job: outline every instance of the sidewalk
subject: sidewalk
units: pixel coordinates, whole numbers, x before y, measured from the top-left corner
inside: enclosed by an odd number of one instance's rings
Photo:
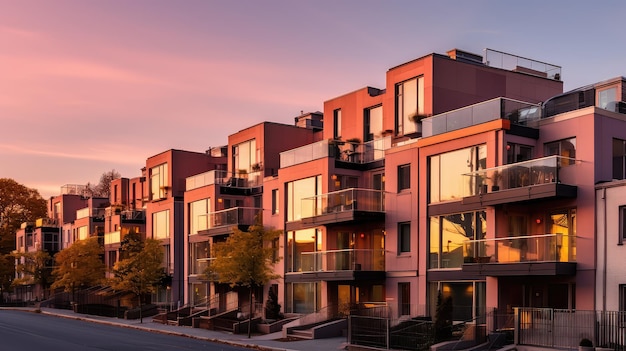
[[[129,320],[76,313],[70,310],[55,309],[49,308],[41,308],[42,314],[91,322],[130,328],[173,335],[184,336],[202,340],[228,344],[241,347],[270,350],[279,351],[288,351],[292,350],[307,351],[315,351],[319,350],[332,351],[341,350],[345,348],[348,340],[344,337],[340,337],[324,339],[289,341],[278,341],[282,336],[282,332],[264,335],[262,334],[256,334],[249,338],[246,335],[181,326],[172,326],[153,322],[151,317],[144,318],[142,323],[138,320]],[[20,310],[28,312],[34,312],[36,308],[0,308],[5,309]]]

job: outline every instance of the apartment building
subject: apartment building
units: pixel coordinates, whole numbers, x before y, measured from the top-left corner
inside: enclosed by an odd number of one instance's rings
[[[263,203],[265,198],[270,199],[271,191],[266,192],[265,181],[274,177],[278,172],[280,165],[279,153],[282,151],[308,144],[321,137],[321,113],[307,113],[297,117],[295,126],[269,122],[263,122],[230,135],[226,146],[211,149],[209,153],[227,160],[223,169],[216,169],[187,178],[184,202],[185,214],[184,232],[185,236],[185,271],[186,303],[196,304],[204,303],[213,296],[224,296],[233,290],[230,286],[207,281],[204,273],[210,262],[210,248],[213,243],[223,241],[232,233],[234,227],[245,230],[256,221],[261,221],[266,227],[280,228],[283,223],[271,221],[269,207]],[[254,294],[258,302],[263,302],[264,290],[261,288]],[[247,301],[248,297],[247,291],[241,291],[241,301]],[[240,292],[236,291],[238,302]],[[227,303],[224,298],[219,303]]]
[[[215,157],[209,153],[170,149],[148,158],[144,169],[145,179],[144,183],[146,226],[146,237],[159,240],[163,247],[165,273],[171,277],[171,286],[159,289],[158,293],[153,297],[153,302],[173,304],[175,306],[184,302],[184,266],[186,261],[184,245],[185,241],[184,228],[184,196],[187,177],[212,170],[220,169],[225,162],[225,158],[220,155]]]
[[[110,196],[109,198],[110,206],[105,209],[104,222],[104,252],[105,264],[107,268],[107,276],[112,277],[111,271],[116,263],[120,260],[120,250],[121,243],[126,235],[131,231],[145,238],[146,228],[145,203],[145,177],[136,177],[134,178],[120,178],[112,180],[110,186]]]
[[[521,58],[506,56],[518,63],[511,67],[489,65],[481,56],[453,49],[447,55],[431,54],[392,68],[388,71],[385,90],[368,87],[324,102],[324,138],[316,143],[281,153],[281,165],[277,178],[265,183],[264,192],[278,190],[281,216],[285,236],[282,242],[285,271],[281,298],[286,312],[306,313],[326,308],[331,313],[347,313],[358,304],[390,306],[393,316],[430,314],[438,290],[472,292],[470,301],[458,299],[471,312],[484,305],[484,298],[473,296],[485,290],[484,277],[473,280],[458,267],[435,265],[430,251],[439,247],[430,222],[437,216],[456,213],[457,208],[443,206],[435,210],[429,201],[434,184],[428,166],[437,154],[467,147],[466,143],[495,145],[494,135],[474,135],[472,140],[463,140],[457,132],[445,136],[452,141],[443,145],[440,136],[429,137],[434,123],[425,122],[431,116],[500,97],[536,103],[563,92],[559,67],[543,63],[543,72],[523,66]],[[473,219],[457,213],[469,227],[479,223],[481,206],[477,206]],[[474,149],[476,162],[486,162],[479,149]],[[459,126],[471,126],[475,121],[461,118]],[[454,187],[450,181],[442,179],[441,188]],[[483,168],[498,164],[494,158],[483,164]],[[450,271],[459,271],[457,276],[445,276]],[[498,57],[506,54],[490,51],[490,55]],[[462,285],[451,284],[459,280],[465,281]]]
[[[87,196],[85,185],[68,184],[61,187],[60,194],[49,199],[48,206],[48,217],[38,219],[33,222],[23,223],[20,230],[16,231],[16,253],[32,253],[43,250],[52,256],[62,249],[69,247],[75,241],[93,236],[102,236],[104,232],[104,219],[105,209],[108,204],[108,199]],[[23,274],[17,274],[16,278],[24,278],[24,284],[15,288],[13,299],[28,301],[41,298],[45,296],[44,288],[37,282],[30,280]],[[23,257],[16,264],[25,262]]]

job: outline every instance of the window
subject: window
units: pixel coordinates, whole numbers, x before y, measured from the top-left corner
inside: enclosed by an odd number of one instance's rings
[[[373,140],[377,136],[382,135],[383,127],[383,113],[382,106],[378,106],[367,109],[365,109],[364,114],[364,127],[365,133],[364,140],[365,142]]]
[[[340,139],[342,135],[341,127],[342,121],[342,113],[341,109],[337,109],[333,111],[333,137],[336,139]]]
[[[395,89],[396,99],[396,110],[395,121],[397,134],[401,135],[406,134],[414,133],[418,131],[416,122],[420,117],[424,115],[424,81],[423,77],[417,77],[397,84]]]
[[[315,211],[317,206],[321,206],[321,199],[318,197],[314,199],[315,196],[320,194],[322,189],[321,176],[316,176],[287,183],[287,221],[296,221],[304,218],[311,217],[316,213]],[[309,199],[304,201],[303,199]]]
[[[270,212],[274,215],[279,214],[279,193],[278,189],[272,189],[272,212]]]
[[[620,284],[619,287],[619,310],[623,312],[625,312],[626,310],[626,284]]]
[[[616,180],[626,179],[626,141],[624,140],[614,138],[612,146],[612,157],[613,161],[612,170],[612,178]]]
[[[576,155],[575,151],[576,147],[576,138],[570,138],[545,144],[545,155],[550,156],[555,155],[563,157],[559,163],[561,167],[574,164],[575,159]]]
[[[203,274],[208,265],[209,260],[210,256],[210,245],[208,241],[192,243],[190,245],[189,274]]]
[[[604,109],[609,109],[614,110],[614,103],[616,100],[617,92],[617,88],[615,87],[611,87],[613,88],[610,88],[598,91],[598,99],[597,106]]]
[[[209,229],[209,217],[208,215],[210,211],[210,199],[208,198],[189,203],[188,220],[189,235],[198,234],[199,231]]]
[[[474,177],[462,176],[468,173],[486,169],[487,149],[486,145],[479,145],[429,157],[430,177],[430,203],[453,200],[459,200],[466,194],[475,194],[479,192],[475,190],[481,183]]]
[[[410,292],[410,283],[406,282],[399,282],[398,285],[398,295],[399,309],[400,315],[411,315]]]
[[[624,245],[624,240],[626,240],[626,205],[624,206],[620,206],[619,209],[619,236],[617,239],[617,244],[620,245]]]
[[[77,238],[74,240],[83,240],[88,238],[89,236],[88,226],[82,226],[77,228]]]
[[[532,147],[530,146],[513,143],[507,143],[506,149],[507,153],[507,164],[509,164],[526,161],[532,159]]]
[[[406,165],[402,165],[398,166],[398,192],[399,192],[405,189],[410,189],[410,166],[411,165],[407,164]]]
[[[154,167],[150,169],[150,188],[151,192],[150,195],[152,200],[162,199],[167,197],[169,187],[168,176],[168,165],[169,164],[165,163],[158,166]]]
[[[154,239],[165,239],[170,237],[169,214],[169,210],[157,212],[152,214],[152,234]]]
[[[312,228],[302,230],[287,232],[287,245],[286,256],[287,272],[292,272],[315,271],[322,267],[321,256],[312,253],[322,250],[322,236],[319,229]]]
[[[405,253],[411,251],[410,242],[411,242],[410,237],[410,222],[398,223],[398,253]]]
[[[486,234],[487,221],[486,220],[486,213],[482,210],[477,212],[468,212],[452,214],[441,216],[434,216],[430,217],[429,230],[429,269],[450,268],[460,268],[463,263],[472,261],[476,258],[485,258],[489,256],[485,241],[469,242],[468,241],[484,239]]]
[[[233,146],[233,173],[243,173],[245,170],[245,173],[252,171],[252,165],[257,164],[257,156],[256,143],[255,139],[253,139]]]

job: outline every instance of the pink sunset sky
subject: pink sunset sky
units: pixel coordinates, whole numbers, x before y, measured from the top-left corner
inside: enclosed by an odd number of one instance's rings
[[[562,66],[565,90],[626,74],[626,48],[622,39],[626,6],[620,1],[577,2],[535,1],[372,1],[368,0],[320,1],[97,0],[0,0],[0,178],[8,177],[39,191],[45,198],[59,193],[61,185],[95,183],[103,172],[115,169],[127,178],[138,176],[148,157],[171,148],[202,152],[210,147],[226,144],[228,135],[265,120],[291,124],[300,111],[322,111],[324,101],[365,86],[384,87],[386,69],[432,52],[443,53],[453,47],[481,54],[486,47]]]

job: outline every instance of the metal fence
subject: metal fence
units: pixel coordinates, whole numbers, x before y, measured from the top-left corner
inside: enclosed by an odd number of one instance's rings
[[[542,347],[569,349],[576,349],[583,338],[591,340],[595,346],[605,347],[618,351],[626,351],[626,312],[610,311],[590,311],[530,308],[515,308],[515,335],[517,344]]]

